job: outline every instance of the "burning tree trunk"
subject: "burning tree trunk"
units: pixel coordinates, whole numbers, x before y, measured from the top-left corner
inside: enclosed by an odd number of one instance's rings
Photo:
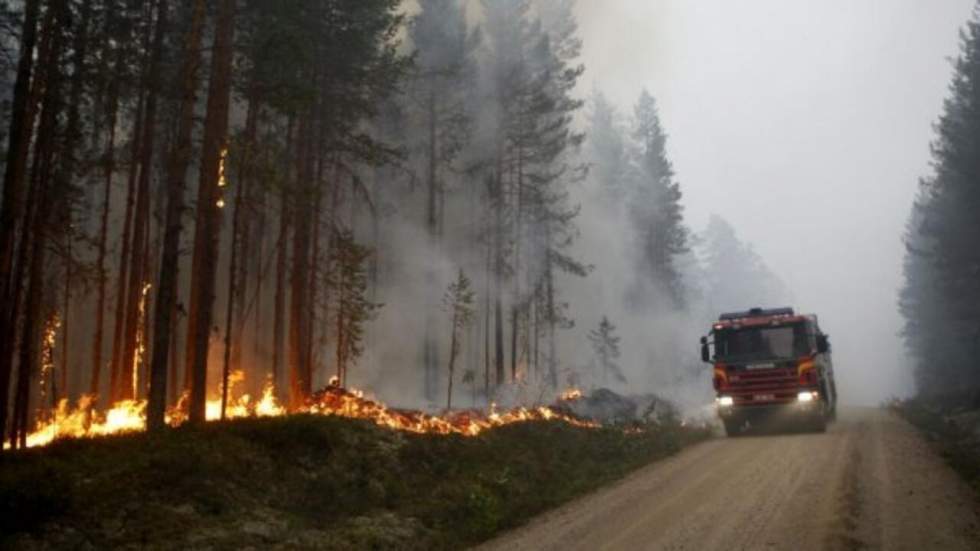
[[[123,365],[125,335],[126,299],[130,296],[127,292],[128,274],[133,219],[133,212],[135,205],[136,181],[139,153],[140,149],[139,142],[143,135],[142,129],[143,113],[143,100],[144,96],[141,85],[140,97],[136,108],[132,142],[130,174],[128,178],[126,206],[122,238],[122,249],[120,255],[116,293],[116,303],[112,350],[112,360],[110,378],[110,400],[115,401],[121,398],[122,390],[120,381]]]
[[[142,356],[140,337],[145,320],[146,270],[148,227],[150,212],[150,175],[153,169],[153,151],[155,147],[157,92],[160,86],[160,77],[163,35],[166,24],[167,9],[163,0],[157,0],[156,5],[156,23],[147,82],[146,100],[141,143],[140,164],[131,251],[132,250],[127,291],[123,353],[117,398],[139,399],[137,370]]]
[[[189,420],[194,423],[205,422],[207,369],[209,345],[215,290],[221,217],[221,188],[224,182],[224,161],[228,124],[232,63],[232,45],[236,4],[235,0],[222,0],[218,8],[202,150],[195,234],[195,252],[191,280],[192,289],[189,322],[194,328],[188,332],[189,354],[186,362],[192,375]]]
[[[240,331],[234,338],[232,333],[233,327],[238,328],[241,324],[236,325],[235,316],[237,297],[245,294],[245,281],[239,279],[239,250],[241,246],[242,230],[242,213],[244,206],[244,199],[249,180],[247,176],[247,167],[250,162],[251,146],[254,139],[257,102],[253,94],[250,99],[246,121],[246,143],[242,146],[238,186],[235,196],[232,228],[231,255],[228,276],[228,293],[226,307],[226,321],[222,373],[221,419],[225,419],[229,388],[229,376],[232,369],[233,347],[239,348]],[[238,367],[237,356],[234,368]],[[238,317],[243,317],[243,310]]]

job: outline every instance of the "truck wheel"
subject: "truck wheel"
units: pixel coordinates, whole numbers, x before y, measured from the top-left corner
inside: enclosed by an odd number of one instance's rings
[[[726,436],[731,437],[736,437],[741,435],[741,430],[744,424],[743,420],[736,418],[727,418],[723,420]]]

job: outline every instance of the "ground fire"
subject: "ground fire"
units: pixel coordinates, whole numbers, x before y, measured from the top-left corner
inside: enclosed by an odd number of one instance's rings
[[[492,403],[488,411],[474,409],[448,412],[442,415],[432,415],[416,410],[390,408],[380,401],[368,398],[362,390],[342,388],[334,378],[327,387],[317,392],[300,408],[290,411],[277,401],[274,385],[267,382],[258,400],[244,393],[227,404],[225,415],[227,419],[281,416],[291,414],[333,415],[348,418],[369,420],[380,426],[413,433],[454,434],[474,436],[494,427],[529,421],[558,421],[581,427],[591,428],[600,426],[597,422],[579,418],[551,407],[520,407],[501,412]],[[93,437],[146,430],[146,400],[125,400],[116,403],[102,413],[96,409],[92,397],[85,395],[72,407],[63,399],[56,409],[48,414],[27,437],[27,447],[44,446],[59,438],[76,438]],[[167,412],[166,421],[169,426],[178,426],[187,421],[185,397]],[[207,401],[206,415],[208,422],[221,419],[221,399]],[[578,399],[583,394],[577,388],[561,392],[559,402]],[[244,381],[244,375],[239,370],[230,377],[230,389]]]

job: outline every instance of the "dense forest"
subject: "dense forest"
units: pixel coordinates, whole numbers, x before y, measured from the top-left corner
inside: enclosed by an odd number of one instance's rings
[[[952,83],[939,120],[935,126],[936,135],[932,145],[933,173],[921,180],[919,192],[908,221],[906,237],[905,284],[900,296],[900,308],[905,320],[904,337],[915,366],[915,378],[921,395],[932,397],[968,392],[975,394],[980,388],[980,371],[976,366],[976,358],[980,350],[980,253],[975,240],[980,233],[978,170],[977,141],[980,135],[980,11],[961,32],[961,53],[955,61]]]
[[[0,222],[0,428],[14,447],[64,400],[98,409],[123,400],[146,401],[147,426],[163,427],[166,412],[177,409],[193,423],[211,418],[205,402],[221,399],[221,417],[234,396],[266,389],[294,409],[327,383],[365,387],[393,402],[433,408],[461,401],[520,400],[577,385],[626,385],[655,392],[694,379],[710,394],[691,340],[719,310],[788,301],[786,289],[728,223],[716,216],[702,234],[689,228],[654,95],[640,89],[632,108],[617,107],[597,89],[587,94],[573,0],[215,0],[7,0],[0,3],[0,130],[5,147]],[[916,220],[942,210],[944,224],[975,224],[969,188],[962,186],[958,139],[968,140],[959,114],[973,112],[980,31],[973,26],[936,151],[939,173],[929,185]],[[939,266],[910,256],[914,282],[907,309],[945,269],[974,270],[964,231],[936,223],[927,236],[910,239],[917,249],[949,249],[953,256]],[[959,316],[975,278],[950,277],[950,310],[931,308],[931,315]],[[933,341],[951,336],[918,333],[923,354],[938,353]]]

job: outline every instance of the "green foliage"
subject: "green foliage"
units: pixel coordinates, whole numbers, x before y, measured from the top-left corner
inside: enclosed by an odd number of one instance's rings
[[[594,358],[594,364],[599,373],[599,378],[603,384],[607,383],[610,377],[621,383],[627,383],[625,376],[616,361],[620,356],[619,344],[621,339],[615,335],[616,327],[604,315],[597,328],[590,331],[587,336],[593,348]]]
[[[357,243],[351,230],[341,229],[336,232],[336,242],[331,257],[331,281],[335,304],[334,313],[336,330],[338,367],[343,385],[349,365],[355,363],[363,351],[364,325],[373,318],[382,304],[370,301],[367,294],[368,284],[366,264],[373,251]]]
[[[383,429],[366,422],[319,416],[292,416],[288,418],[243,420],[170,430],[157,435],[140,434],[93,440],[56,442],[50,447],[0,456],[0,490],[3,519],[0,547],[66,547],[83,541],[96,548],[116,548],[137,541],[147,546],[236,548],[277,544],[287,547],[322,549],[455,549],[478,543],[503,530],[524,523],[532,516],[618,478],[634,468],[667,455],[707,436],[707,432],[671,426],[649,426],[644,433],[628,434],[619,429],[581,429],[561,423],[536,422],[507,426],[473,438],[405,434]]]
[[[980,282],[976,275],[980,264],[980,249],[976,245],[980,232],[980,219],[977,215],[977,207],[980,203],[980,182],[977,178],[977,146],[980,141],[980,48],[980,12],[976,13],[961,35],[961,52],[955,64],[955,71],[943,112],[935,128],[936,134],[932,147],[934,173],[920,183],[920,192],[910,216],[906,235],[905,284],[900,297],[900,307],[905,320],[904,334],[907,346],[916,363],[916,380],[921,394],[932,395],[980,388],[980,370],[976,370],[976,359],[980,350]]]
[[[476,293],[472,286],[471,281],[462,269],[460,269],[455,280],[450,284],[443,297],[443,309],[449,313],[453,330],[457,336],[463,330],[471,323],[475,312]]]
[[[667,291],[675,306],[683,306],[684,291],[676,263],[677,256],[688,252],[688,233],[683,221],[682,194],[678,183],[673,179],[674,171],[666,151],[666,136],[661,125],[655,99],[643,89],[634,110],[633,137],[639,149],[637,153],[637,179],[630,193],[631,214],[641,248],[640,255],[644,262],[640,272],[652,275],[654,281]],[[642,304],[645,297],[636,296]]]

